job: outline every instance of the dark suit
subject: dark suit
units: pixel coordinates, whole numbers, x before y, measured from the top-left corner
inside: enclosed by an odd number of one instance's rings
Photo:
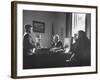
[[[32,51],[35,46],[35,44],[33,40],[31,35],[29,34],[27,34],[24,36],[23,47],[25,51],[27,53],[25,54],[32,53]]]
[[[72,52],[76,53],[75,54],[75,58],[77,61],[79,65],[90,65],[90,58],[91,60],[90,55],[90,42],[85,36],[84,38],[80,38],[75,41],[77,42],[72,45]]]
[[[23,68],[28,68],[32,66],[32,54],[31,56],[33,48],[35,48],[35,44],[33,40],[31,35],[30,34],[26,34],[24,37],[23,44]]]

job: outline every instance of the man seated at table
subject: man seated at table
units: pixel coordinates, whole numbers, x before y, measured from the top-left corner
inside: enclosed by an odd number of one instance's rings
[[[52,48],[49,50],[55,52],[63,51],[63,45],[59,38],[59,35],[57,34],[53,36],[53,39]]]

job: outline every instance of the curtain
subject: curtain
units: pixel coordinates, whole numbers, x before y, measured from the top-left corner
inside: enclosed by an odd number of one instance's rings
[[[76,34],[79,30],[81,30],[85,31],[85,27],[86,23],[85,25],[86,14],[84,13],[73,13],[72,16],[72,35],[73,37],[75,33]]]
[[[86,24],[85,24],[86,26],[85,31],[86,29],[86,34],[89,40],[91,37],[91,14],[86,14]]]

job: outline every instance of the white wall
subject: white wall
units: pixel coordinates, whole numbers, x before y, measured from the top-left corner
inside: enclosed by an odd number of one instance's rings
[[[45,12],[41,11],[43,12],[39,11],[38,12],[36,11],[28,11],[24,10],[23,13],[23,25],[29,24],[33,26],[33,21],[40,21],[45,23],[45,33],[41,33],[35,32],[32,33],[32,36],[35,42],[35,38],[37,34],[40,34],[42,39],[41,40],[41,45],[44,47],[50,47],[50,45],[52,34],[52,25],[53,23],[54,30],[54,34],[59,34],[60,38],[62,41],[63,42],[64,41],[65,33],[66,29],[65,31],[66,27],[65,29],[66,25],[66,13],[56,12]],[[24,31],[25,33],[25,28]]]
[[[55,20],[54,18],[55,22],[54,20],[55,24],[54,22],[54,29],[56,35],[57,33],[60,37],[60,39],[63,43],[64,39],[66,30],[65,31],[66,27],[65,29],[66,25],[66,13],[56,13]]]
[[[33,21],[38,21],[46,23],[45,24],[45,33],[40,33],[34,32],[33,31],[32,36],[35,42],[35,38],[37,34],[40,34],[41,36],[41,45],[44,47],[49,47],[51,38],[52,22],[54,20],[53,15],[53,13],[48,12],[44,12],[38,11],[40,12],[34,11],[24,11],[24,20],[23,25],[28,24],[33,25]]]
[[[14,80],[10,78],[11,62],[11,0],[0,0],[0,80]],[[100,80],[100,54],[98,54],[98,64],[99,72],[98,74],[94,74],[80,75],[67,76],[51,77],[33,78],[35,79],[31,78],[27,78],[26,80]],[[30,0],[33,1],[37,1],[46,2],[57,3],[72,4],[88,5],[97,5],[99,6],[99,10],[98,14],[100,14],[100,1],[98,0]],[[98,47],[100,47],[100,37],[99,35],[98,38]],[[98,34],[100,35],[100,27],[98,27]],[[98,22],[99,24],[100,20],[100,16],[98,16],[99,21]],[[98,49],[99,52],[98,53],[100,52],[100,49]],[[100,24],[97,25],[100,26]],[[25,79],[20,79],[23,80]],[[20,80],[19,78],[18,80]]]

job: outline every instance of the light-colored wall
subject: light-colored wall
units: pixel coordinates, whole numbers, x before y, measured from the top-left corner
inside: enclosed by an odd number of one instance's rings
[[[34,11],[24,11],[24,15],[22,16],[24,16],[24,20],[23,24],[26,25],[24,24],[29,24],[33,25],[32,21],[40,21],[45,23],[45,33],[41,33],[33,32],[32,35],[34,42],[35,40],[35,38],[37,34],[40,34],[41,36],[41,45],[44,47],[49,47],[50,45],[51,35],[52,21],[54,20],[53,17],[53,13],[48,12],[44,12],[38,11],[40,12]]]
[[[59,34],[60,38],[63,43],[65,35],[66,20],[66,13],[63,13],[59,12],[61,13],[57,12],[45,12],[41,11],[43,12],[39,11],[38,12],[36,11],[28,11],[24,10],[23,13],[23,18],[24,16],[23,21],[24,19],[23,24],[23,25],[28,24],[29,24],[33,25],[32,21],[40,21],[45,23],[45,33],[41,33],[33,32],[32,35],[34,42],[35,40],[35,36],[38,34],[40,34],[42,39],[41,40],[41,45],[44,47],[50,47],[50,45],[52,34],[52,25],[53,23],[54,30],[54,34]],[[25,33],[25,28],[24,31]]]
[[[54,25],[55,34],[58,34],[60,36],[60,40],[62,41],[62,44],[64,42],[66,27],[65,29],[66,25],[66,13],[56,13],[55,20],[55,27]]]

